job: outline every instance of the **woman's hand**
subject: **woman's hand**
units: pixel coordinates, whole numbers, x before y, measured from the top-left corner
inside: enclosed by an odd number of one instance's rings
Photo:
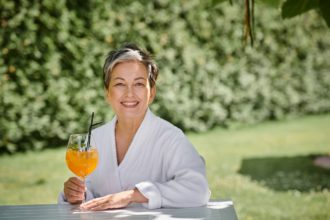
[[[136,202],[143,203],[148,201],[137,189],[133,189],[133,190],[124,191],[119,193],[107,195],[107,196],[102,197],[94,199],[85,203],[80,206],[83,210],[88,210],[97,211],[109,209],[119,208],[123,208],[127,206],[132,202]]]
[[[64,194],[68,202],[72,204],[77,204],[81,203],[84,199],[85,197],[85,193],[86,189],[85,185],[83,181],[76,177],[70,177],[64,184]]]

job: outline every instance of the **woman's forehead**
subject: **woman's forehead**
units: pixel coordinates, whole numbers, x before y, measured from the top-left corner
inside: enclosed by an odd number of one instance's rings
[[[147,78],[147,69],[144,64],[138,61],[125,61],[127,62],[122,62],[117,64],[113,69],[111,73],[113,79],[114,78],[118,77],[123,78],[133,78],[140,77]]]

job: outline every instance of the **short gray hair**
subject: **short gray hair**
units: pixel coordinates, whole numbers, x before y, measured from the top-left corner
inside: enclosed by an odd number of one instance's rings
[[[125,45],[120,48],[120,49],[112,51],[109,52],[105,60],[105,62],[103,68],[103,80],[105,89],[108,90],[111,78],[111,73],[115,66],[119,63],[130,61],[138,61],[145,65],[146,68],[148,72],[148,76],[150,87],[156,86],[155,85],[158,75],[158,68],[156,64],[151,57],[151,55],[134,44],[125,44]]]

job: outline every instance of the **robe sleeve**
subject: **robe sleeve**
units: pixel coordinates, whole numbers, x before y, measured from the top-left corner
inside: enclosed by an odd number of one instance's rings
[[[163,157],[163,168],[167,181],[163,182],[144,181],[137,184],[134,186],[148,199],[148,203],[143,205],[150,209],[154,209],[164,207],[194,207],[206,205],[210,197],[210,192],[205,172],[205,165],[203,160],[186,137],[183,134],[174,140],[170,138],[167,138],[168,142],[164,148]]]

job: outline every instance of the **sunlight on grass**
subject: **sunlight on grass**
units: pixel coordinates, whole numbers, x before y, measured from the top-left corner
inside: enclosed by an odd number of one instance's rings
[[[330,154],[330,115],[324,115],[292,119],[278,122],[268,122],[257,125],[228,130],[217,129],[201,134],[188,134],[189,138],[206,160],[208,178],[212,194],[212,199],[224,199],[228,198],[234,201],[236,211],[240,220],[262,219],[330,219],[330,188],[330,171],[320,168],[315,168],[312,163],[313,155]],[[0,204],[23,204],[56,203],[58,192],[62,189],[64,180],[71,175],[65,164],[65,147],[58,149],[39,152],[32,152],[10,156],[6,155],[0,157]]]
[[[190,139],[195,145],[206,160],[209,183],[212,191],[212,199],[229,198],[233,200],[240,219],[330,219],[330,213],[325,210],[330,210],[330,170],[321,170],[322,176],[317,173],[310,175],[296,172],[312,166],[312,159],[306,161],[310,154],[330,154],[330,115],[325,115],[293,119],[277,122],[269,122],[253,126],[228,130],[218,129],[202,134],[189,134]],[[244,167],[250,169],[245,174],[239,172],[246,161],[254,161],[253,167]],[[280,178],[276,175],[280,165],[285,171]],[[264,173],[258,180],[259,168],[270,174]],[[317,191],[319,182],[323,182],[324,187]],[[295,165],[295,173],[289,173]],[[299,167],[299,157],[302,163]],[[283,191],[278,191],[279,187]],[[306,166],[307,161],[310,165]],[[305,192],[297,191],[300,189]],[[295,185],[297,189],[292,188]],[[319,170],[322,168],[314,168]]]
[[[0,194],[2,195],[0,198],[0,204],[31,204],[52,203],[56,203],[57,194],[62,188],[64,181],[70,174],[65,165],[65,149],[63,148],[56,150],[47,150],[40,152],[31,152],[24,154],[19,154],[12,156],[4,156],[0,157]]]

